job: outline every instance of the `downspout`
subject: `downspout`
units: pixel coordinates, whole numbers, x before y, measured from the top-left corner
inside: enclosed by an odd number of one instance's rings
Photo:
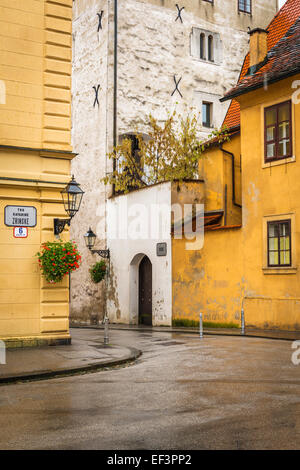
[[[240,208],[242,208],[242,205],[236,202],[235,191],[235,180],[234,161],[234,154],[224,149],[223,149],[222,145],[220,145],[220,149],[226,154],[230,156],[232,161],[232,200],[234,205]]]
[[[224,215],[224,226],[228,225],[227,224],[227,198],[228,200],[227,195],[228,190],[227,188],[227,184],[225,184],[225,188],[224,203],[225,208]]]
[[[118,40],[118,0],[114,0],[114,77],[113,81],[114,85],[113,98],[113,147],[115,148],[117,144],[117,70],[117,62],[118,54],[117,56]],[[116,161],[117,160],[113,159],[113,171],[117,170],[116,169]],[[113,185],[112,191],[115,195],[115,185]]]

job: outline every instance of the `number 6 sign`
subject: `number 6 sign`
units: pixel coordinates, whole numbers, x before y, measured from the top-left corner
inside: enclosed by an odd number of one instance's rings
[[[27,238],[28,234],[28,228],[26,227],[14,227],[14,233],[13,231],[14,237],[15,238]]]

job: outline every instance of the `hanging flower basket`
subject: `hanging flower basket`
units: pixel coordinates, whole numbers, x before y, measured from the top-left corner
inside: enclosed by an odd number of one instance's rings
[[[41,252],[37,252],[38,261],[42,274],[49,283],[56,283],[62,281],[65,276],[79,268],[81,261],[81,257],[77,249],[75,242],[47,242],[42,245]]]
[[[105,261],[101,261],[96,263],[90,268],[89,272],[90,271],[92,281],[97,284],[98,283],[102,281],[105,277],[106,273],[106,265]]]

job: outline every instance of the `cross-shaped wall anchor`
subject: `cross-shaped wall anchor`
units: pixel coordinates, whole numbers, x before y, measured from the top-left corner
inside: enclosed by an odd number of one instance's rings
[[[185,7],[180,8],[178,4],[176,4],[176,6],[178,13],[177,18],[175,20],[176,22],[179,18],[181,22],[182,23],[183,23],[182,16],[181,18],[181,13]]]
[[[94,108],[97,103],[99,107],[98,92],[99,94],[100,85],[97,85],[97,87],[95,86],[93,86],[93,88],[95,92],[95,98],[93,106]]]
[[[104,13],[103,9],[100,13],[97,13],[98,18],[99,22],[98,23],[98,27],[97,31],[98,33],[101,29],[102,31],[102,18]]]
[[[175,85],[175,88],[171,95],[172,96],[174,95],[176,91],[180,94],[181,98],[183,98],[183,96],[180,91],[178,87],[179,84],[182,79],[182,77],[180,77],[180,78],[177,82],[175,74],[173,77]]]

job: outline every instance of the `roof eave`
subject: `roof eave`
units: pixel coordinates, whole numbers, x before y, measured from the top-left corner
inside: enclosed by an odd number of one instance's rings
[[[255,90],[262,88],[264,85],[264,83],[260,83],[248,87],[244,90],[239,90],[241,91],[234,92],[229,95],[227,95],[220,99],[220,102],[224,102],[230,100],[231,100],[237,97],[248,93]],[[272,84],[297,74],[300,73],[300,66],[297,70],[281,75],[272,79],[268,80],[268,84]]]

